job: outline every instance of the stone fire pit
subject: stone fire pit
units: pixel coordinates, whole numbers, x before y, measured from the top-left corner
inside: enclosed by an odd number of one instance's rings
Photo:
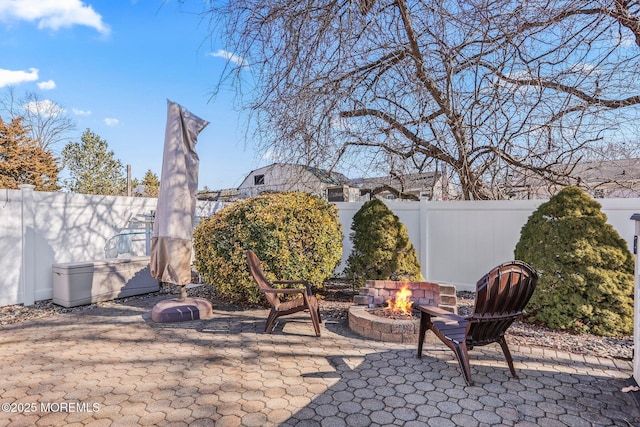
[[[393,299],[400,288],[406,284],[411,292],[411,299],[414,307],[421,305],[435,305],[452,312],[457,313],[457,300],[455,286],[448,284],[443,284],[424,282],[367,281],[364,288],[354,298],[355,306],[350,307],[348,318],[349,328],[357,334],[367,338],[389,342],[406,343],[417,343],[419,328],[419,316],[399,316],[395,318],[381,316],[374,314],[375,310],[385,306],[388,299]]]

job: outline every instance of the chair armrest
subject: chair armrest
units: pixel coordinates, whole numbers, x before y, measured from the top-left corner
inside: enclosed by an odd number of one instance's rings
[[[308,282],[304,280],[276,280],[271,282],[271,283],[276,284],[308,284]]]
[[[272,284],[285,284],[289,285],[294,284],[304,284],[308,295],[312,295],[311,285],[310,285],[308,281],[304,280],[275,280],[277,281],[272,281]]]
[[[298,293],[303,294],[305,293],[305,289],[297,288],[293,288],[289,289],[262,289],[260,290],[266,293],[279,294],[296,294]]]
[[[463,321],[467,320],[467,318],[443,309],[439,307],[435,306],[420,305],[418,308],[420,312],[428,315],[434,317],[438,317],[445,318],[445,321],[450,322],[448,321],[455,322]]]

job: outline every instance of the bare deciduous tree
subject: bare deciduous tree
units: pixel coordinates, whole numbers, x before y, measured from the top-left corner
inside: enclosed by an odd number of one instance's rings
[[[253,90],[248,107],[255,113],[263,149],[277,154],[279,158],[327,167],[356,165],[359,171],[392,169],[414,172],[430,169],[449,175],[464,199],[502,198],[527,179],[541,179],[552,184],[572,183],[574,166],[584,158],[603,159],[617,151],[604,149],[635,137],[640,101],[640,17],[638,4],[619,0],[533,0],[526,2],[491,0],[408,1],[402,0],[240,0],[229,2],[211,1],[207,13],[215,29],[222,29],[229,53],[243,61],[230,62],[221,82],[230,76],[238,86],[250,75]]]
[[[43,99],[35,92],[27,92],[20,98],[16,97],[14,88],[9,87],[0,102],[0,108],[4,116],[14,119],[21,117],[24,126],[32,140],[36,141],[39,147],[45,150],[57,150],[58,145],[70,138],[70,134],[77,126],[66,110],[55,102],[47,99]]]

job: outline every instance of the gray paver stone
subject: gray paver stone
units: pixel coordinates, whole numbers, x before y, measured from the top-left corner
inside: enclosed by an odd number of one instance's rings
[[[368,418],[370,418],[370,422],[373,422],[382,425],[391,425],[395,420],[394,416],[390,412],[384,411],[373,411]]]
[[[361,413],[363,408],[360,403],[354,402],[341,402],[338,406],[339,411],[348,414],[354,414]]]
[[[395,396],[388,396],[383,399],[384,402],[387,407],[392,408],[398,408],[403,407],[407,405],[407,403],[403,398]]]
[[[516,407],[518,411],[519,412],[525,416],[530,417],[536,418],[539,417],[543,417],[546,413],[540,408],[531,404],[520,404],[522,405],[517,405]]]
[[[559,420],[568,426],[575,427],[591,427],[591,423],[589,421],[574,415],[567,414],[559,416]]]
[[[384,402],[380,399],[376,399],[373,398],[369,399],[364,399],[361,403],[362,407],[366,409],[368,409],[374,411],[383,409],[385,406]]]
[[[566,409],[563,407],[551,401],[552,402],[541,402],[537,404],[538,407],[548,415],[551,414],[557,415],[561,415],[566,413]]]
[[[461,413],[462,409],[458,403],[454,401],[448,401],[444,402],[440,402],[436,405],[441,412],[448,414],[454,414]]]
[[[472,427],[476,427],[480,425],[478,420],[469,415],[465,414],[456,414],[452,416],[451,421],[455,423],[457,426]]]
[[[477,411],[472,416],[481,423],[485,423],[491,425],[497,424],[502,421],[500,416],[495,412],[487,410],[483,410]]]
[[[370,389],[366,388],[359,388],[354,391],[354,395],[358,398],[365,399],[370,399],[376,397],[376,395],[374,391]]]
[[[408,404],[421,405],[425,404],[427,402],[427,398],[422,394],[415,393],[411,393],[403,396],[404,399]]]
[[[504,423],[509,422],[511,423],[519,421],[523,418],[521,414],[516,407],[512,405],[508,405],[501,408],[496,408],[495,412],[501,418]]]
[[[439,416],[441,412],[438,408],[431,404],[428,404],[424,405],[420,405],[416,407],[416,412],[421,416],[427,417],[428,418],[437,417]]]
[[[406,421],[410,421],[415,420],[418,416],[417,412],[415,410],[408,408],[398,408],[394,410],[393,411],[393,415],[397,420]]]
[[[431,427],[455,427],[456,425],[453,421],[447,418],[440,417],[436,417],[434,418],[430,418],[428,421],[428,425]]]
[[[336,415],[338,412],[338,408],[334,405],[327,404],[323,405],[319,405],[319,406],[315,408],[316,413],[319,415],[323,417],[330,417]]]
[[[323,427],[343,427],[348,426],[346,422],[343,418],[339,417],[333,416],[331,417],[323,418],[320,424]]]
[[[261,413],[253,413],[242,416],[242,426],[252,427],[254,426],[257,427],[265,426],[267,419],[266,415]]]
[[[498,397],[494,396],[486,395],[488,396],[480,396],[479,401],[485,406],[491,407],[494,408],[501,407],[505,404]]]
[[[529,402],[541,402],[545,400],[545,397],[540,394],[536,391],[534,390],[530,391],[528,390],[524,390],[526,391],[522,391],[518,392],[518,396],[520,396],[524,401]]]

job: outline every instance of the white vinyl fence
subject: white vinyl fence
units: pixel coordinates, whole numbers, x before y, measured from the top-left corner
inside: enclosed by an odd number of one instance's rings
[[[36,192],[29,185],[20,190],[0,190],[0,306],[15,304],[52,298],[52,265],[57,263],[80,262],[105,259],[105,248],[111,255],[129,252],[135,255],[144,255],[148,247],[145,219],[155,210],[157,199]],[[405,225],[422,265],[423,274],[428,281],[452,283],[460,290],[471,290],[478,279],[495,265],[512,259],[521,228],[526,222],[529,216],[544,200],[531,201],[419,202],[390,201],[386,203]],[[612,225],[628,243],[632,251],[635,225],[630,219],[633,213],[640,212],[640,199],[599,199]],[[344,236],[343,260],[336,273],[341,272],[352,247],[349,235],[353,216],[363,204],[358,203],[337,203]],[[213,202],[199,202],[196,217],[201,218],[211,215],[224,204]]]
[[[428,281],[455,284],[458,290],[474,290],[476,281],[492,268],[503,262],[513,260],[515,247],[520,237],[520,231],[536,208],[547,200],[514,200],[510,201],[421,201],[417,202],[385,201],[386,205],[394,212],[408,229],[409,236],[421,263],[423,275]],[[629,250],[633,251],[635,225],[631,218],[634,213],[640,212],[640,199],[598,199],[609,222],[627,242]],[[344,246],[342,263],[338,270],[342,270],[353,247],[349,238],[353,216],[364,203],[337,203],[344,236]]]
[[[52,265],[57,263],[80,262],[106,259],[105,250],[110,247],[116,255],[128,251],[133,255],[146,256],[148,235],[145,231],[145,221],[156,208],[157,199],[44,192],[34,192],[31,186],[24,186],[21,190],[0,190],[0,306],[52,298],[53,280]],[[198,202],[196,217],[211,216],[222,205],[214,202]]]

